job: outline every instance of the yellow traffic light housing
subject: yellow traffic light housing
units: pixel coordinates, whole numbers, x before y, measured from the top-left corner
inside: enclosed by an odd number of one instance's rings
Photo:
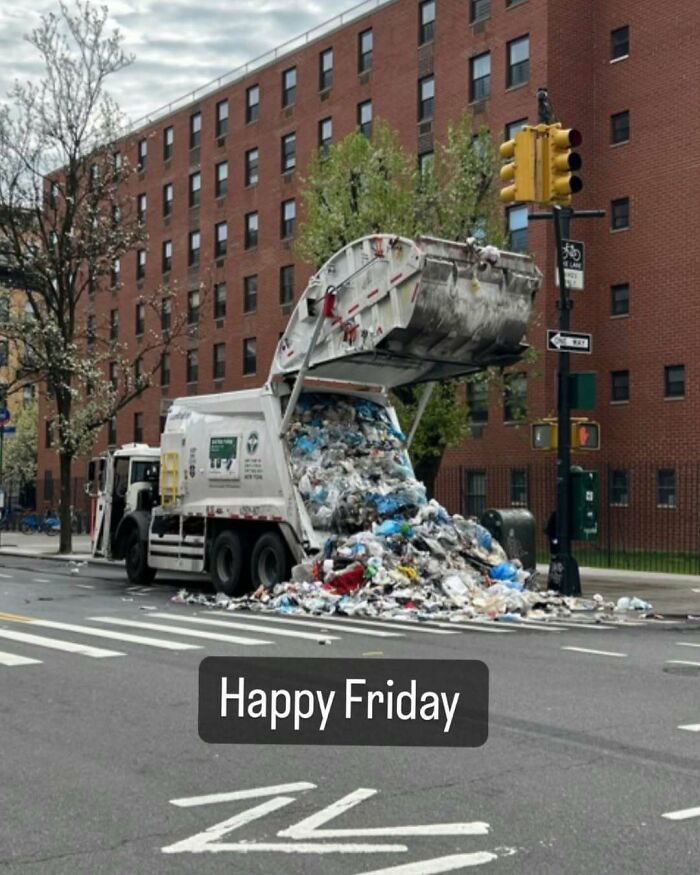
[[[582,144],[582,136],[577,129],[563,129],[560,122],[548,126],[548,135],[545,140],[546,159],[543,163],[544,183],[543,187],[544,203],[567,206],[571,204],[571,196],[582,190],[583,184],[581,179],[572,172],[580,170],[582,164],[580,155],[572,150]]]
[[[500,173],[501,180],[508,184],[500,192],[501,201],[505,203],[520,202],[536,202],[536,162],[535,158],[537,133],[534,128],[526,126],[515,134],[514,138],[501,144],[499,151],[502,158],[509,161],[501,167]]]
[[[571,449],[584,450],[600,450],[600,427],[598,423],[590,421],[573,421],[571,424]]]
[[[554,421],[540,421],[531,424],[531,448],[537,450],[552,450],[557,449],[558,443],[558,424]]]

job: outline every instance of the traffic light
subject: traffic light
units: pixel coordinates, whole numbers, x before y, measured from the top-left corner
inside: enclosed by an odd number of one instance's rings
[[[499,151],[502,158],[510,160],[501,167],[500,174],[501,180],[508,184],[501,191],[500,196],[503,203],[522,202],[536,202],[535,158],[537,133],[535,129],[530,127],[525,127],[516,133],[514,138],[501,144]]]
[[[582,137],[579,131],[575,129],[563,129],[560,123],[548,125],[548,135],[545,148],[547,153],[547,159],[544,163],[544,172],[546,176],[546,182],[543,193],[546,203],[563,205],[567,206],[571,204],[571,195],[577,193],[582,190],[583,184],[580,178],[572,173],[581,169],[581,156],[571,150],[581,145]]]
[[[572,422],[571,427],[571,448],[583,450],[596,450],[600,449],[600,427],[597,422]]]
[[[556,449],[558,445],[558,426],[556,422],[534,422],[531,426],[531,448],[538,450],[549,450]]]

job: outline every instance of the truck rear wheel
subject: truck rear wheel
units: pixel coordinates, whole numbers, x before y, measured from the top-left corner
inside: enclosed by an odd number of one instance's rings
[[[254,589],[261,585],[269,589],[276,584],[284,582],[288,579],[289,571],[289,561],[285,544],[281,536],[275,532],[266,532],[258,538],[253,549],[251,560],[251,572]]]
[[[127,576],[130,583],[140,585],[147,585],[153,582],[156,575],[156,570],[148,566],[147,559],[147,550],[146,545],[142,540],[138,530],[134,527],[127,539],[125,554],[125,561]]]
[[[220,533],[214,541],[211,560],[211,581],[216,591],[231,596],[235,595],[240,590],[243,565],[243,547],[240,536],[234,531],[228,530]]]

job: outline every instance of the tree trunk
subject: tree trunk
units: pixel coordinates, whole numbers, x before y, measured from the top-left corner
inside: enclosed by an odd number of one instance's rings
[[[60,503],[59,508],[60,530],[60,538],[59,553],[64,554],[72,553],[71,501],[71,480],[72,458],[70,454],[62,453],[59,455],[60,475]]]
[[[442,460],[442,455],[427,458],[416,464],[414,468],[417,479],[425,484],[428,500],[434,497],[435,484]]]

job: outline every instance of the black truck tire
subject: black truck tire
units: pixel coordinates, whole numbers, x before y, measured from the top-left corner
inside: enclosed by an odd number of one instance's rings
[[[217,592],[232,596],[237,595],[241,587],[243,566],[243,546],[240,536],[232,530],[227,530],[220,533],[216,538],[213,545],[211,559],[211,581],[214,588]]]
[[[141,538],[138,530],[134,527],[127,537],[125,554],[125,561],[127,576],[130,583],[136,585],[148,585],[152,583],[156,575],[156,569],[149,567],[147,560],[147,545]]]
[[[266,532],[259,537],[253,549],[251,559],[251,574],[254,590],[262,585],[270,590],[275,584],[287,581],[289,574],[289,561],[287,549],[284,540],[277,532]]]

